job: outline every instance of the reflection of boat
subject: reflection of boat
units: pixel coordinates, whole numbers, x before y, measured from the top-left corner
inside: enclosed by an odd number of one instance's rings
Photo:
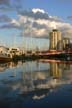
[[[0,65],[0,72],[4,72],[8,67],[8,64],[7,63],[3,63],[1,64]]]
[[[39,62],[48,63],[61,63],[72,64],[72,61],[65,61],[52,59],[40,59]]]
[[[58,63],[62,62],[60,60],[48,59],[41,59],[39,61],[44,63],[44,62],[46,63],[51,62]]]
[[[0,53],[0,62],[6,62],[11,61],[11,58],[9,54],[4,53]]]

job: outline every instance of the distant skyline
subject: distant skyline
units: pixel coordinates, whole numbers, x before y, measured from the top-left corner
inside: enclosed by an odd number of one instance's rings
[[[72,39],[72,12],[71,14],[72,6],[72,0],[0,0],[0,45],[14,46],[30,48],[34,48],[39,47],[41,49],[46,47],[47,49],[49,45],[49,33],[52,29],[56,28],[60,30],[62,32],[62,36],[64,36],[68,37]]]

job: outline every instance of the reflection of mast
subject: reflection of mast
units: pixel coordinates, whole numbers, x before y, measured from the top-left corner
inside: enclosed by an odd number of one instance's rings
[[[34,89],[33,78],[33,76],[32,65],[29,66],[31,66],[30,69],[31,67],[30,73],[31,71],[31,83],[32,89]]]
[[[31,64],[30,67],[30,71],[28,73],[27,68],[28,68],[27,65],[29,65],[29,64],[25,64],[24,63],[25,67],[23,65],[23,70],[24,70],[26,71],[22,71],[21,78],[23,81],[24,85],[28,86],[29,87],[31,86],[32,89],[33,87],[33,76]],[[29,89],[29,88],[28,88],[28,89]]]
[[[13,77],[16,77],[16,69],[14,69],[13,73]]]
[[[36,68],[39,69],[39,61],[37,59],[36,64]]]
[[[24,85],[25,85],[26,81],[25,80],[25,73],[27,72],[24,72],[25,68],[24,65],[25,65],[24,63],[23,68],[21,75],[21,79]]]

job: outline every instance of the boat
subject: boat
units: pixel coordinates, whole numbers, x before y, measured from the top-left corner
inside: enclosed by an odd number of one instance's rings
[[[1,53],[0,54],[0,62],[8,62],[12,60],[11,56],[9,55],[11,54]]]

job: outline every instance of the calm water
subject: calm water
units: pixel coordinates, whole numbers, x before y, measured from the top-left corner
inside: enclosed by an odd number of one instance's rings
[[[0,108],[72,108],[72,64],[70,63],[60,63],[52,62],[44,61],[40,60],[40,61],[22,62],[15,63],[11,62],[10,63],[0,64]]]

